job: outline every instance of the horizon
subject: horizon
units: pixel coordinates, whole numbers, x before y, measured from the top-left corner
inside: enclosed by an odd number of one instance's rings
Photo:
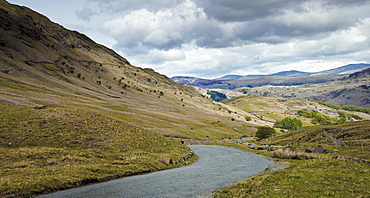
[[[167,76],[193,76],[201,78],[216,78],[227,75],[264,75],[293,70],[305,72],[312,72],[331,69],[354,63],[370,63],[370,0],[360,0],[355,2],[339,0],[325,0],[318,2],[314,0],[303,1],[283,0],[258,2],[238,0],[231,2],[218,1],[210,2],[203,0],[151,1],[101,0],[72,0],[51,3],[45,0],[34,1],[22,0],[8,0],[9,3],[16,4],[28,7],[44,15],[53,21],[71,30],[75,30],[86,35],[95,41],[112,49],[125,58],[133,65],[144,68],[150,68]]]
[[[294,71],[299,72],[303,72],[305,71],[293,70],[283,70],[285,71],[280,71],[272,73],[260,74],[249,74],[245,75],[237,74],[226,74],[222,76],[211,78],[202,78],[200,77],[200,79],[205,79],[214,80],[216,79],[225,77],[230,76],[244,76],[242,77],[249,76],[260,75],[262,76],[267,75],[271,75],[282,72],[289,72]],[[341,66],[333,68],[331,69],[336,69],[347,66],[352,65],[357,65],[364,64],[369,65],[369,69],[370,68],[370,64],[366,63],[362,63],[358,62],[360,63],[354,63]],[[313,72],[304,72],[307,73],[316,73],[321,72],[328,71],[326,68],[325,70],[321,70]],[[182,77],[193,77],[195,76],[185,76],[182,75],[178,76],[173,76],[169,78]],[[197,78],[199,78],[199,77],[195,77]],[[330,68],[329,70],[331,70]]]

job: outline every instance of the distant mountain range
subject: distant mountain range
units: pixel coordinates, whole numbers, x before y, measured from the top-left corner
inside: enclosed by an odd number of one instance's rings
[[[216,80],[232,80],[244,78],[254,78],[258,77],[275,76],[304,76],[325,75],[346,74],[351,74],[365,69],[370,68],[370,64],[350,64],[344,66],[328,70],[326,70],[318,72],[304,72],[295,70],[285,71],[280,72],[266,75],[244,75],[246,76],[240,75],[226,75],[222,77],[213,79]]]
[[[241,87],[253,87],[266,85],[285,86],[289,86],[306,84],[311,83],[322,83],[330,81],[337,80],[344,77],[347,75],[364,70],[365,69],[370,68],[370,64],[351,64],[340,67],[333,69],[317,72],[303,72],[294,70],[288,71],[284,71],[272,74],[266,75],[227,75],[220,78],[212,79],[205,79],[193,77],[183,76],[177,76],[170,78],[174,81],[181,84],[201,87],[204,88],[212,88],[233,89]]]

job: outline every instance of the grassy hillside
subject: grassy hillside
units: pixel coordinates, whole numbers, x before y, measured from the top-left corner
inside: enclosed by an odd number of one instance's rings
[[[361,163],[358,159],[370,161],[370,121],[349,123],[338,125],[326,125],[305,127],[299,130],[281,134],[267,140],[258,143],[262,144],[289,145],[298,151],[294,153],[286,151],[284,155],[278,154],[274,154],[282,151],[266,152],[262,152],[262,154],[281,158],[285,160],[278,160],[277,163],[284,166],[290,165],[286,169],[275,171],[266,171],[266,172],[220,190],[215,193],[213,197],[366,197],[370,192],[368,186],[370,179],[370,169],[369,164]],[[320,145],[327,149],[328,154],[310,154],[304,153],[305,148],[315,148]],[[333,139],[339,140],[342,142],[341,146],[336,144]],[[241,147],[247,148],[243,144]]]
[[[242,110],[251,116],[255,120],[259,120],[264,121],[266,125],[272,126],[277,120],[281,120],[286,117],[295,117],[301,119],[303,122],[304,126],[309,126],[313,124],[313,118],[309,118],[302,116],[300,116],[298,112],[303,110],[313,112],[317,112],[326,116],[330,117],[333,123],[337,123],[344,115],[348,115],[352,114],[356,115],[363,120],[370,120],[370,115],[365,113],[340,110],[337,109],[332,106],[317,102],[306,99],[296,98],[284,98],[279,96],[269,95],[264,96],[241,96],[222,101],[222,103],[232,106]],[[349,118],[347,116],[346,119],[354,121],[357,119]]]
[[[0,105],[1,109],[0,126],[1,135],[0,150],[1,183],[0,191],[1,197],[29,197],[36,194],[45,193],[95,182],[99,182],[130,175],[143,173],[180,166],[174,162],[191,151],[189,148],[177,142],[165,138],[157,133],[136,127],[93,111],[62,107],[57,106],[39,110],[18,106]]]
[[[271,197],[368,197],[369,193],[368,183],[370,182],[370,170],[368,164],[350,162],[326,159],[311,159],[313,160],[290,161],[290,166],[286,169],[273,172],[268,172],[248,179],[217,192],[213,197],[241,197],[262,197],[266,198]]]
[[[288,98],[274,96],[252,97],[237,97],[218,103],[207,98],[191,87],[180,85],[151,69],[136,67],[110,49],[96,43],[84,35],[74,31],[70,31],[27,8],[12,5],[0,0],[0,149],[1,155],[0,170],[1,174],[0,189],[0,197],[27,197],[82,185],[126,176],[182,166],[195,160],[196,156],[185,162],[177,162],[179,158],[189,153],[190,149],[180,141],[216,142],[231,141],[246,136],[254,136],[258,126],[273,125],[276,121],[288,116],[300,118],[306,126],[314,127],[290,133],[284,133],[267,141],[275,144],[298,142],[297,146],[314,146],[325,143],[331,151],[336,148],[330,136],[325,136],[323,130],[344,141],[349,147],[339,147],[339,154],[350,155],[361,149],[355,156],[368,159],[367,135],[362,129],[368,130],[368,122],[358,125],[350,124],[331,126],[314,126],[311,119],[298,115],[298,110],[317,111],[336,120],[342,115],[356,114],[345,119],[360,117],[364,120],[370,120],[369,114],[339,110],[306,99]],[[309,161],[305,164],[297,164],[296,168],[311,166]],[[45,105],[43,109],[34,109],[38,105]],[[318,163],[330,164],[332,162],[320,161]]]
[[[244,117],[236,114],[230,114],[227,107],[204,97],[193,88],[179,85],[168,78],[150,69],[144,69],[131,65],[127,60],[108,48],[96,43],[84,35],[74,31],[70,31],[25,7],[15,6],[0,0],[0,134],[1,166],[0,197],[26,197],[81,185],[130,175],[176,167],[192,161],[195,157],[188,162],[176,163],[176,160],[191,150],[180,142],[192,139],[199,139],[203,141],[212,141],[232,137],[239,137],[253,133],[250,127],[246,126]],[[38,105],[45,105],[45,109],[34,109]]]

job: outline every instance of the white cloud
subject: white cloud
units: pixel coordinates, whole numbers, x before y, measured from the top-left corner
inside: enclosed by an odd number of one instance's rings
[[[115,50],[128,59],[132,64],[142,67],[149,67],[169,76],[178,75],[191,75],[199,77],[217,77],[227,74],[263,74],[292,69],[306,71],[322,70],[357,62],[370,62],[370,0],[364,0],[351,1],[345,0],[266,0],[262,1],[242,0],[137,0],[133,1],[123,0],[69,0],[68,4],[62,2],[50,4],[47,0],[30,1],[22,0],[10,0],[14,2],[23,2],[45,11],[46,15],[65,26],[81,31],[95,40]]]
[[[200,22],[203,22],[202,28],[208,25],[207,18],[204,14],[201,9],[197,8],[192,2],[188,1],[171,9],[166,9],[153,12],[146,9],[135,10],[130,13],[106,22],[104,25],[104,29],[110,33],[120,42],[117,47],[144,47],[162,49],[168,49],[180,47],[184,43],[190,42],[195,39],[194,35],[196,27],[201,29]]]

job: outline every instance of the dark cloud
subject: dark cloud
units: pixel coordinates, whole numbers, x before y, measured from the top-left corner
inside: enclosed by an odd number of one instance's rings
[[[290,62],[295,62],[303,65],[308,68],[310,64],[320,64],[306,60],[327,59],[332,61],[331,66],[340,64],[329,57],[347,57],[342,60],[348,60],[347,54],[353,54],[359,51],[359,56],[364,57],[369,38],[365,24],[363,32],[359,32],[359,27],[369,13],[369,1],[319,0],[267,0],[263,1],[241,0],[188,0],[164,1],[156,0],[146,1],[142,0],[134,1],[112,0],[108,1],[98,0],[89,0],[102,8],[100,12],[109,13],[115,13],[112,20],[105,22],[104,27],[105,31],[117,41],[113,47],[124,52],[141,64],[148,64],[161,65],[161,68],[169,68],[187,64],[189,67],[176,70],[189,74],[207,73],[208,76],[215,76],[233,71],[243,72],[243,68],[248,67],[250,71],[275,72],[277,67],[270,70],[269,65],[278,65],[282,69],[286,64],[295,69]],[[181,56],[173,56],[173,49],[188,52]],[[207,50],[220,50],[219,54],[206,54]],[[193,46],[193,50],[183,46]],[[354,36],[359,37],[353,41]]]
[[[126,13],[132,11],[132,10],[145,9],[153,11],[157,11],[162,9],[171,8],[179,4],[185,0],[86,0],[86,2],[98,4],[101,10],[101,11],[105,12],[114,13]]]
[[[117,23],[116,26],[126,26],[123,34],[115,35],[116,39],[124,45],[132,47],[143,47],[167,50],[180,47],[184,44],[194,41],[199,47],[214,48],[220,48],[259,42],[274,44],[285,42],[297,38],[302,39],[311,38],[338,30],[345,29],[359,21],[360,15],[356,10],[346,8],[350,6],[354,6],[367,1],[355,1],[351,2],[337,0],[338,6],[331,1],[301,0],[267,0],[263,1],[241,0],[195,0],[191,1],[179,0],[138,0],[134,1],[122,0],[87,0],[98,4],[108,12],[119,12],[124,13],[125,22]],[[130,39],[122,38],[123,36],[130,37]],[[144,14],[138,15],[138,11]],[[115,28],[112,24],[110,28]]]
[[[294,8],[302,0],[265,0],[261,1],[251,0],[215,0],[211,1],[207,0],[195,0],[198,6],[202,7],[207,15],[220,21],[224,22],[247,21],[268,17],[272,15],[277,15],[281,10]]]

